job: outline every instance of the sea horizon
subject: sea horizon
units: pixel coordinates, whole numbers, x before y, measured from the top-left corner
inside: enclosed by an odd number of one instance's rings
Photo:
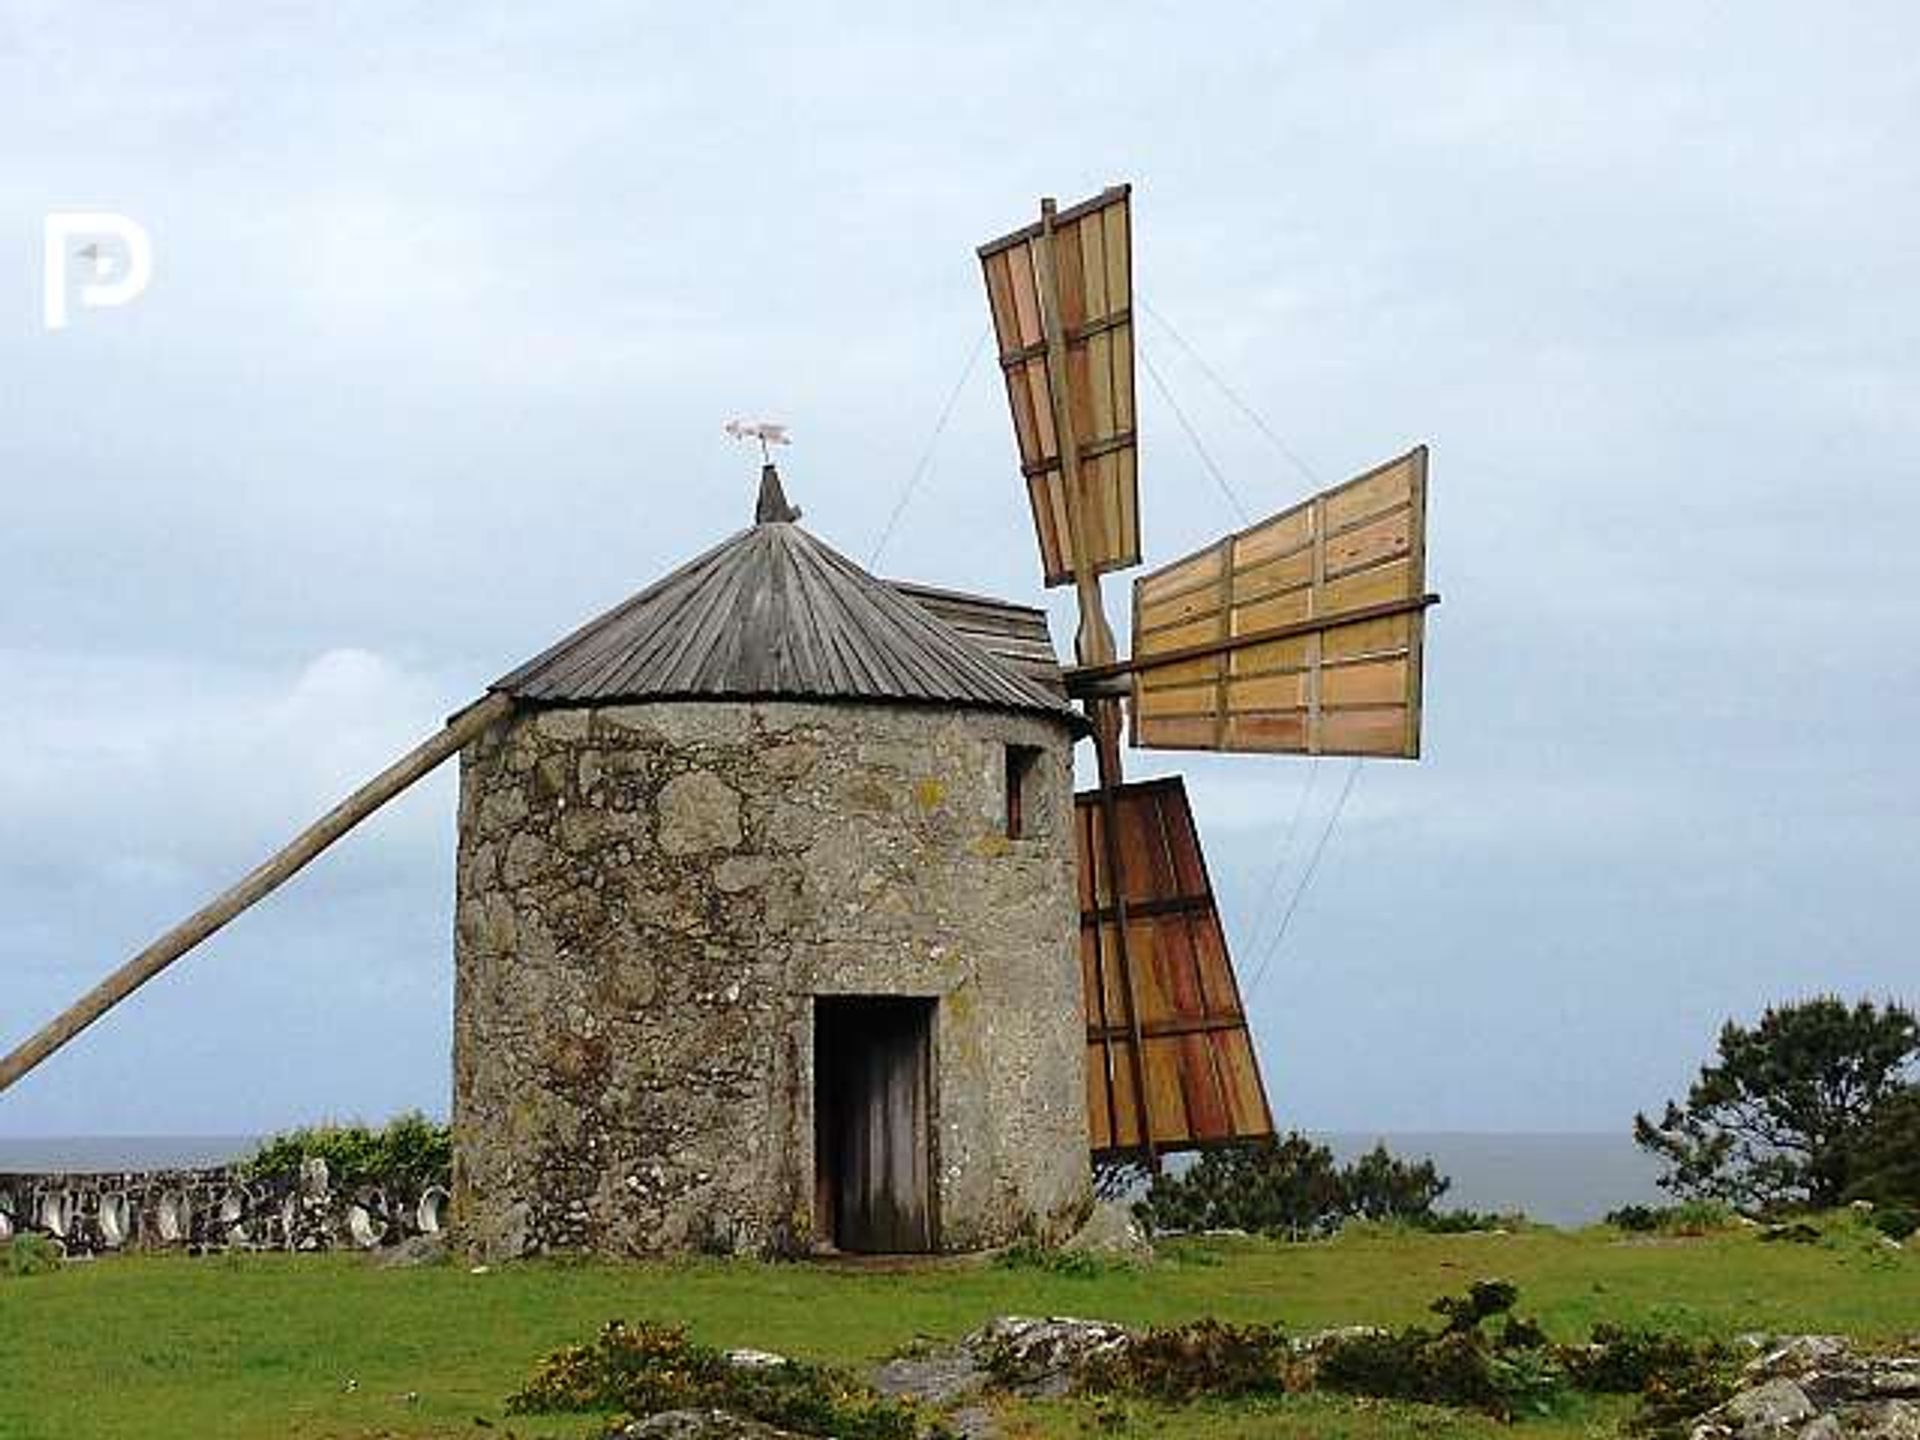
[[[1503,1214],[1520,1213],[1548,1225],[1575,1226],[1598,1222],[1608,1211],[1630,1204],[1658,1204],[1670,1199],[1657,1188],[1658,1162],[1639,1149],[1625,1132],[1524,1130],[1322,1131],[1304,1131],[1346,1162],[1381,1142],[1398,1158],[1409,1161],[1430,1160],[1452,1183],[1437,1207]],[[0,1173],[72,1172],[100,1173],[215,1166],[243,1159],[266,1136],[249,1134],[197,1135],[141,1133],[82,1135],[0,1136]]]

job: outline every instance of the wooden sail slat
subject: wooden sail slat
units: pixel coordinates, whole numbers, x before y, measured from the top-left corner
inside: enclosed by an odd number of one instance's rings
[[[1420,677],[1425,575],[1426,452],[1422,447],[1135,581],[1132,658],[1121,667],[1133,675],[1132,738],[1136,747],[1416,758],[1420,747]],[[1094,677],[1069,673],[1069,687]]]
[[[1050,233],[1035,225],[981,249],[982,266],[1023,476],[1028,486],[1046,584],[1063,585],[1074,581],[1074,538],[1067,526],[1075,514],[1081,523],[1080,552],[1095,575],[1139,564],[1140,550],[1132,347],[1129,191],[1124,186],[1058,213]],[[1077,460],[1074,475],[1065,475],[1052,384],[1060,384]],[[1058,336],[1046,334],[1047,302],[1041,292],[1041,247],[1051,243]],[[1058,380],[1048,374],[1048,345],[1061,343]]]
[[[1075,834],[1080,846],[1083,980],[1086,991],[1090,1139],[1097,1159],[1143,1155],[1142,1094],[1134,1079],[1134,1033],[1140,1036],[1138,1059],[1155,1150],[1176,1151],[1271,1134],[1272,1128],[1227,947],[1182,783],[1173,777],[1114,787],[1116,849],[1128,908],[1127,941],[1137,1012],[1132,1027],[1125,1020],[1126,997],[1114,966],[1099,964],[1117,948],[1116,898],[1106,872],[1100,791],[1077,795]]]

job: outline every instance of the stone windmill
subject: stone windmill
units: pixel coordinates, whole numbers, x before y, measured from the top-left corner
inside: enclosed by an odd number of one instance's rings
[[[624,1253],[679,1249],[790,1253],[824,1243],[863,1252],[974,1249],[1069,1226],[1087,1196],[1071,792],[1072,746],[1085,724],[1065,700],[1040,611],[878,580],[800,527],[769,464],[754,523],[495,683],[515,709],[462,752],[455,1020],[455,1219],[484,1254],[579,1246]]]
[[[1101,607],[1100,574],[1138,562],[1128,192],[1122,188],[981,248],[1047,582],[1077,587],[1077,666],[1062,672],[1038,608],[875,578],[802,528],[768,463],[752,524],[518,668],[227,892],[160,938],[0,1062],[2,1091],[138,986],[270,892],[382,804],[456,753],[461,755],[454,1054],[455,1224],[487,1255],[576,1246],[612,1252],[968,1249],[1062,1232],[1085,1210],[1092,1160],[1137,1159],[1271,1134],[1272,1121],[1184,789],[1176,778],[1128,785],[1120,777],[1120,703],[1131,701],[1134,743],[1178,748],[1415,755],[1418,747],[1426,463],[1419,451],[1136,582],[1132,656],[1119,657]],[[1072,745],[1093,735],[1100,785],[1072,794]]]

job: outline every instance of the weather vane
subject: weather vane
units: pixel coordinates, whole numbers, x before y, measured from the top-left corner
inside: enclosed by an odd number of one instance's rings
[[[771,464],[770,445],[791,445],[786,425],[767,422],[749,422],[735,419],[727,422],[724,428],[727,434],[739,440],[753,439],[760,443],[764,464]]]

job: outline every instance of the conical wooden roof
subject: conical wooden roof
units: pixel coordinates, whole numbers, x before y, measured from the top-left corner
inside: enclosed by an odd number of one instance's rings
[[[495,682],[491,689],[536,704],[602,704],[654,699],[751,698],[902,702],[1041,712],[1081,726],[1081,716],[1059,698],[920,605],[799,527],[770,474],[758,508],[759,522],[676,570]]]

